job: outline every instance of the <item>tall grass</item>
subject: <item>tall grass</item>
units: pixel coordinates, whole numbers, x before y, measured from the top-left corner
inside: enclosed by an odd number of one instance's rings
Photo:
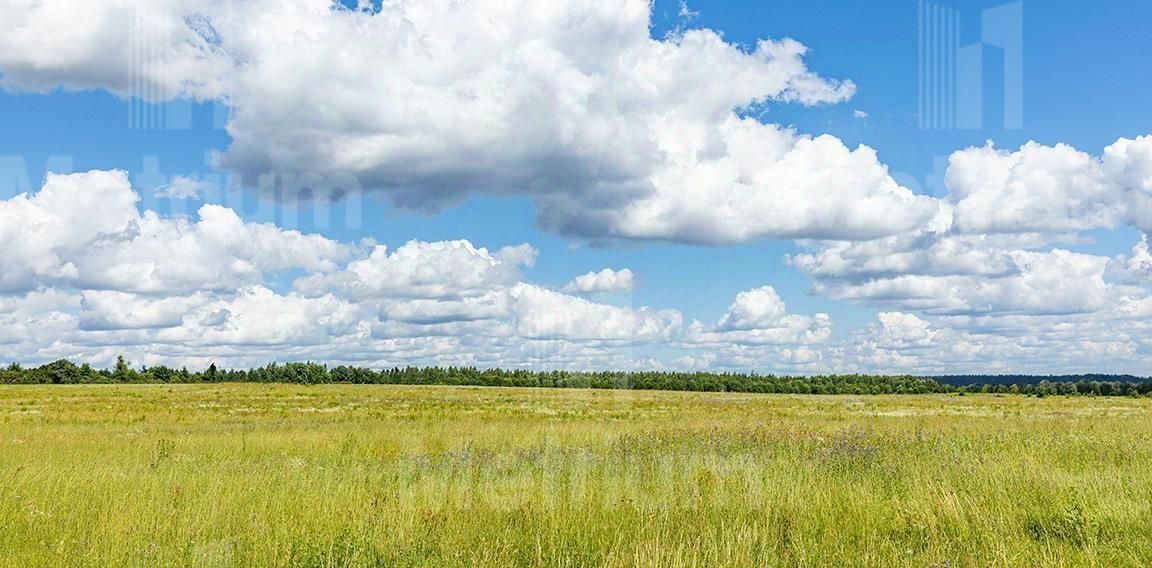
[[[934,395],[865,397],[343,385],[223,385],[0,387],[0,563],[11,566],[473,566],[823,566],[1152,565],[1152,400],[1132,398],[1042,398]]]

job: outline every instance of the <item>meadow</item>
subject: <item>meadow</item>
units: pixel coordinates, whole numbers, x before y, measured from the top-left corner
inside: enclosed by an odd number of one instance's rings
[[[1137,397],[1032,397],[983,394],[873,395],[804,395],[422,386],[225,384],[200,385],[9,385],[0,387],[0,566],[1152,566],[1152,399]]]

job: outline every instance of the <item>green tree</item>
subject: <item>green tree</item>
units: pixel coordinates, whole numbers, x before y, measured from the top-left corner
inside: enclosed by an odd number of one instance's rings
[[[116,363],[112,374],[114,381],[123,383],[136,382],[138,377],[138,373],[130,367],[123,355],[118,355]]]
[[[76,384],[82,382],[82,369],[66,359],[62,359],[44,366],[40,369],[50,377],[50,382],[57,384]]]

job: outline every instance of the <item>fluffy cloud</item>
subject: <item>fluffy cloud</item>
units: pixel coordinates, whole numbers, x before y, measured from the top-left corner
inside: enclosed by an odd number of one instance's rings
[[[819,77],[804,65],[805,47],[794,40],[762,41],[747,49],[727,42],[715,31],[694,28],[659,40],[650,37],[651,4],[646,0],[484,1],[417,0],[352,11],[326,0],[232,2],[224,0],[168,0],[146,3],[98,0],[77,8],[60,0],[11,4],[2,13],[11,33],[0,34],[0,71],[7,86],[43,91],[56,87],[106,89],[121,95],[159,99],[185,96],[219,98],[231,106],[231,147],[220,156],[220,164],[241,173],[253,186],[262,174],[337,180],[341,193],[365,188],[386,191],[401,205],[431,210],[473,193],[521,193],[537,198],[542,224],[557,231],[597,239],[651,239],[723,244],[758,238],[824,237],[866,239],[911,229],[931,217],[937,204],[896,184],[870,147],[848,148],[831,135],[811,137],[742,117],[770,102],[816,104],[845,101],[855,92],[854,84]]]
[[[935,314],[970,315],[980,314],[1023,315],[1093,313],[1108,309],[1127,297],[1147,295],[1147,291],[1129,285],[1144,283],[1146,245],[1138,246],[1130,257],[1110,259],[1103,256],[1073,252],[1056,245],[1079,243],[1081,231],[1113,227],[1125,221],[1141,226],[1145,200],[1152,182],[1152,139],[1119,139],[1097,157],[1064,145],[1045,146],[1030,142],[1015,151],[1000,151],[990,145],[953,153],[945,179],[949,192],[931,221],[913,230],[864,242],[844,240],[804,243],[809,251],[790,257],[789,263],[817,279],[813,290],[831,297]]]
[[[151,211],[141,214],[137,208],[139,196],[131,187],[124,171],[94,171],[80,174],[50,175],[37,193],[0,201],[0,247],[6,252],[0,259],[0,291],[17,292],[44,286],[70,285],[84,288],[157,293],[187,292],[205,289],[230,289],[261,282],[265,273],[297,268],[312,271],[334,270],[350,253],[350,248],[320,236],[280,229],[274,225],[244,222],[231,210],[213,204],[200,208],[197,220],[163,217]]]
[[[295,345],[326,344],[342,336],[367,333],[367,327],[363,324],[358,306],[330,295],[313,298],[306,298],[292,294],[282,295],[260,285],[239,290],[235,295],[223,297],[202,306],[185,317],[185,326],[159,330],[155,336],[156,340],[165,343],[212,345]]]
[[[784,317],[786,312],[786,307],[783,301],[771,286],[763,287],[738,293],[734,301],[720,321],[718,327],[723,330],[742,330],[762,328],[774,325]]]
[[[71,280],[81,277],[74,260],[83,254],[83,246],[103,235],[120,233],[128,229],[131,222],[139,217],[136,208],[138,196],[130,189],[125,172],[90,172],[69,176],[49,175],[43,188],[33,196],[22,195],[0,202],[0,248],[5,252],[0,258],[0,291],[19,291],[35,288],[40,280]]]
[[[0,5],[0,21],[4,23],[0,41],[0,85],[44,92],[60,87],[68,89],[105,89],[122,96],[135,96],[151,100],[164,100],[182,96],[213,98],[224,94],[223,81],[235,64],[218,42],[201,9],[220,10],[230,2],[187,0],[158,0],[147,2],[116,0],[77,2],[66,0],[11,0]]]
[[[949,198],[955,205],[955,227],[957,231],[970,234],[1058,232],[1112,227],[1121,222],[1127,222],[1143,229],[1152,228],[1152,138],[1144,136],[1133,139],[1120,138],[1097,157],[1063,144],[1048,147],[1031,141],[1015,151],[996,150],[991,144],[981,148],[970,148],[951,154],[946,176]]]
[[[0,356],[36,361],[67,356],[108,363],[119,351],[137,354],[150,363],[203,364],[210,359],[221,363],[252,364],[271,358],[314,358],[370,364],[447,363],[517,366],[554,359],[558,366],[585,368],[597,363],[627,367],[626,347],[643,344],[668,344],[682,331],[680,312],[602,304],[522,282],[520,268],[534,263],[538,251],[527,243],[491,251],[467,241],[409,242],[393,250],[381,245],[354,246],[265,224],[243,222],[234,211],[214,204],[201,207],[197,220],[137,209],[138,197],[122,171],[95,172],[49,176],[41,191],[0,202],[0,243],[7,252],[0,260],[6,290],[0,296]],[[293,285],[284,286],[282,275],[298,273]],[[627,279],[631,272],[612,273],[614,279]]]
[[[1104,149],[1103,157],[1103,168],[1113,181],[1126,190],[1126,221],[1141,230],[1152,231],[1152,136],[1141,136],[1134,139],[1121,139]]]
[[[171,182],[156,188],[154,193],[157,197],[161,197],[173,199],[193,199],[202,197],[205,192],[210,189],[210,185],[206,182],[196,178],[178,175],[173,178]]]
[[[1006,276],[1019,272],[1021,268],[1016,252],[1047,244],[1048,240],[1042,237],[1018,236],[974,236],[925,232],[916,232],[894,237],[863,242],[830,241],[806,243],[810,251],[788,257],[789,263],[802,271],[820,279],[857,281],[911,274],[930,276],[964,275],[988,277]]]
[[[636,239],[667,239],[714,244],[740,242],[764,238],[834,238],[856,240],[876,238],[912,230],[932,220],[940,206],[933,198],[917,195],[896,183],[870,147],[847,148],[839,139],[826,135],[812,138],[781,127],[729,116],[695,140],[692,134],[700,128],[694,124],[670,124],[658,134],[667,160],[651,171],[651,187],[625,204],[606,202],[597,207],[569,196],[545,197],[544,221],[550,223],[554,215],[562,216],[563,229],[589,236],[604,235]]]
[[[431,299],[409,299],[384,303],[380,311],[381,318],[388,321],[422,325],[431,325],[494,319],[505,317],[510,313],[513,297],[510,290],[498,290],[482,296],[470,297],[453,300]]]
[[[123,292],[102,290],[98,291],[89,290],[82,293],[80,321],[80,329],[87,331],[97,331],[139,329],[149,329],[175,327],[182,325],[187,314],[211,301],[210,296],[200,293],[188,296],[150,297]]]
[[[1123,307],[1103,313],[1078,315],[1018,315],[954,316],[926,319],[908,313],[882,312],[876,322],[860,330],[838,351],[834,368],[862,370],[872,372],[908,372],[937,374],[1070,373],[1113,372],[1143,374],[1146,360],[1152,351],[1148,338],[1148,327],[1142,318],[1123,314]]]
[[[467,241],[411,242],[396,248],[345,243],[244,220],[229,209],[209,204],[187,219],[138,210],[139,198],[120,171],[51,176],[40,191],[0,202],[0,345],[16,358],[76,355],[108,358],[127,345],[146,350],[146,360],[201,360],[205,346],[234,362],[306,357],[388,364],[416,361],[474,364],[640,365],[623,350],[639,345],[681,349],[686,364],[752,369],[768,361],[791,368],[936,369],[1012,361],[1023,366],[1147,358],[1150,260],[1146,237],[1127,255],[1114,258],[1074,251],[1082,232],[1125,224],[1152,231],[1152,136],[1118,140],[1097,156],[1062,144],[968,148],[952,154],[946,177],[949,194],[937,200],[901,188],[869,146],[849,147],[831,135],[812,136],[753,119],[766,105],[838,103],[853,96],[853,84],[819,77],[805,66],[805,46],[788,39],[738,47],[711,30],[695,29],[657,39],[650,37],[651,6],[646,0],[484,1],[418,0],[350,11],[325,0],[159,0],[154,2],[17,0],[0,8],[0,85],[40,92],[95,88],[154,101],[183,97],[223,100],[230,108],[231,145],[218,160],[254,185],[297,177],[340,191],[377,190],[404,206],[430,211],[475,193],[530,195],[544,227],[595,240],[629,239],[721,244],[768,238],[808,239],[790,263],[815,279],[814,290],[829,297],[884,307],[875,323],[841,341],[833,340],[829,316],[790,314],[770,286],[741,292],[715,323],[682,323],[679,312],[596,303],[569,294],[628,289],[633,276],[624,270],[581,275],[559,292],[522,281],[537,252],[529,244],[489,251]],[[181,178],[159,192],[176,198],[195,194],[195,179]],[[288,288],[282,278],[304,274]]]
[[[248,284],[261,282],[266,273],[297,268],[312,271],[334,270],[349,254],[348,247],[317,235],[305,235],[293,230],[283,230],[270,224],[243,222],[233,210],[216,205],[205,205],[198,212],[199,219],[196,223],[183,218],[166,219],[150,211],[133,222],[131,229],[113,238],[95,242],[86,256],[75,261],[87,286],[149,292],[193,291],[208,288],[231,289]]]
[[[714,326],[695,321],[690,325],[685,339],[688,343],[707,346],[744,345],[800,345],[827,342],[831,336],[832,324],[830,316],[821,312],[812,316],[789,314],[783,301],[771,285],[738,293],[726,312]]]
[[[71,314],[79,307],[80,299],[75,296],[56,289],[47,289],[18,296],[8,296],[0,295],[0,350],[6,347],[11,354],[21,353],[24,358],[30,353],[36,353],[52,345],[75,327],[75,317]]]
[[[1054,249],[1048,252],[1016,251],[1003,252],[1013,267],[1005,275],[994,277],[975,275],[931,275],[908,273],[857,281],[845,280],[827,280],[816,283],[815,291],[839,299],[847,299],[941,314],[1018,313],[1043,314],[1087,313],[1101,310],[1125,291],[1106,282],[1104,277],[1109,258]]]
[[[243,172],[346,172],[355,174],[363,186],[391,190],[400,202],[429,207],[472,191],[546,192],[555,187],[579,194],[643,179],[659,155],[651,131],[668,114],[695,121],[721,119],[734,108],[766,100],[796,101],[807,104],[843,100],[854,89],[816,77],[802,64],[803,47],[793,41],[763,42],[752,53],[739,50],[709,30],[695,30],[662,42],[649,38],[649,4],[642,0],[540,2],[416,2],[391,4],[374,13],[329,9],[327,2],[299,0],[260,14],[239,13],[218,26],[225,46],[238,42],[247,64],[237,75],[229,100],[237,113],[228,130],[235,140],[222,162]],[[322,114],[306,110],[319,105],[330,110]],[[311,80],[285,82],[285,78],[309,76]],[[370,63],[383,60],[390,62],[384,68]]]
[[[1152,251],[1150,251],[1147,233],[1141,235],[1141,240],[1133,248],[1130,255],[1119,255],[1108,265],[1110,274],[1116,277],[1122,282],[1130,284],[1152,284]]]
[[[159,297],[107,291],[85,291],[82,295],[82,309],[79,315],[79,333],[73,338],[80,343],[93,342],[116,345],[139,345],[145,349],[166,348],[177,345],[182,348],[201,347],[213,351],[219,346],[238,347],[270,346],[289,347],[329,344],[340,339],[368,335],[369,327],[357,306],[330,295],[314,298],[308,298],[293,294],[280,294],[262,286],[252,286],[226,293],[199,293],[186,296]]]
[[[877,333],[871,336],[879,344],[886,347],[899,348],[909,346],[929,346],[937,332],[929,328],[928,322],[912,314],[896,312],[882,312],[876,315],[881,326]]]
[[[137,210],[138,198],[121,172],[92,172],[50,177],[41,191],[0,202],[7,294],[0,294],[0,357],[37,362],[68,356],[105,364],[124,352],[145,363],[253,365],[272,359],[309,359],[370,365],[437,364],[549,368],[696,368],[817,372],[849,370],[938,372],[1079,369],[1133,370],[1152,350],[1146,320],[1152,309],[1146,289],[1147,243],[1138,243],[1131,254],[1113,259],[1051,248],[1045,234],[970,235],[954,231],[947,206],[924,229],[871,241],[827,241],[792,259],[793,264],[817,277],[817,290],[829,296],[889,306],[870,327],[836,338],[828,314],[793,314],[770,285],[740,292],[714,322],[685,321],[678,310],[604,304],[525,282],[520,269],[534,262],[538,252],[528,244],[489,250],[466,241],[410,242],[394,249],[376,245],[353,246],[268,225],[243,222],[232,210],[212,205],[202,208],[196,220]],[[301,274],[293,285],[283,285],[283,271]],[[639,354],[649,349],[669,355],[657,358]]]
[[[1112,226],[1121,217],[1122,211],[1119,187],[1106,177],[1099,161],[1088,154],[1062,144],[1050,147],[1030,142],[1014,152],[998,151],[990,145],[982,148],[973,148],[954,153],[950,158],[945,180],[955,205],[956,229],[966,233],[1016,233],[1078,230]]]
[[[634,275],[630,269],[625,268],[617,271],[610,268],[606,268],[598,272],[591,272],[578,276],[564,286],[562,291],[569,293],[587,294],[619,292],[632,290],[634,286]]]
[[[1047,146],[1029,143],[1010,153],[987,146],[953,153],[945,179],[949,192],[931,222],[914,230],[865,242],[841,241],[807,242],[808,251],[788,258],[792,265],[816,278],[815,290],[835,298],[856,300],[931,313],[972,314],[978,313],[1031,314],[1089,312],[1100,310],[1135,291],[1111,284],[1105,276],[1118,274],[1125,283],[1138,283],[1145,252],[1138,246],[1131,257],[1114,260],[1052,247],[1061,241],[1076,242],[1078,231],[1111,227],[1126,220],[1139,225],[1142,197],[1152,184],[1152,142],[1143,137],[1134,140],[1120,139],[1098,158],[1065,145]]]
[[[506,248],[491,254],[486,248],[477,248],[467,241],[430,242],[411,241],[390,253],[385,246],[377,245],[366,258],[354,260],[339,272],[313,275],[298,281],[295,288],[310,295],[332,290],[358,300],[396,297],[417,298],[455,299],[479,296],[516,283],[520,277],[518,265],[534,262],[535,250],[528,245]]]
[[[523,285],[515,291],[515,322],[518,333],[525,337],[540,339],[564,339],[631,342],[652,341],[670,338],[682,325],[682,316],[676,310],[652,310],[648,308],[635,309],[595,303],[585,299],[571,296],[532,285]]]

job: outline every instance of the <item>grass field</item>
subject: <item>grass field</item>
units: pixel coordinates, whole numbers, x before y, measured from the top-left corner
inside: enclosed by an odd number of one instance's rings
[[[8,566],[277,566],[507,566],[1009,566],[1152,566],[1152,400],[1128,398],[1041,398],[943,395],[871,397],[707,394],[576,390],[361,386],[228,385],[0,387],[0,562]]]

